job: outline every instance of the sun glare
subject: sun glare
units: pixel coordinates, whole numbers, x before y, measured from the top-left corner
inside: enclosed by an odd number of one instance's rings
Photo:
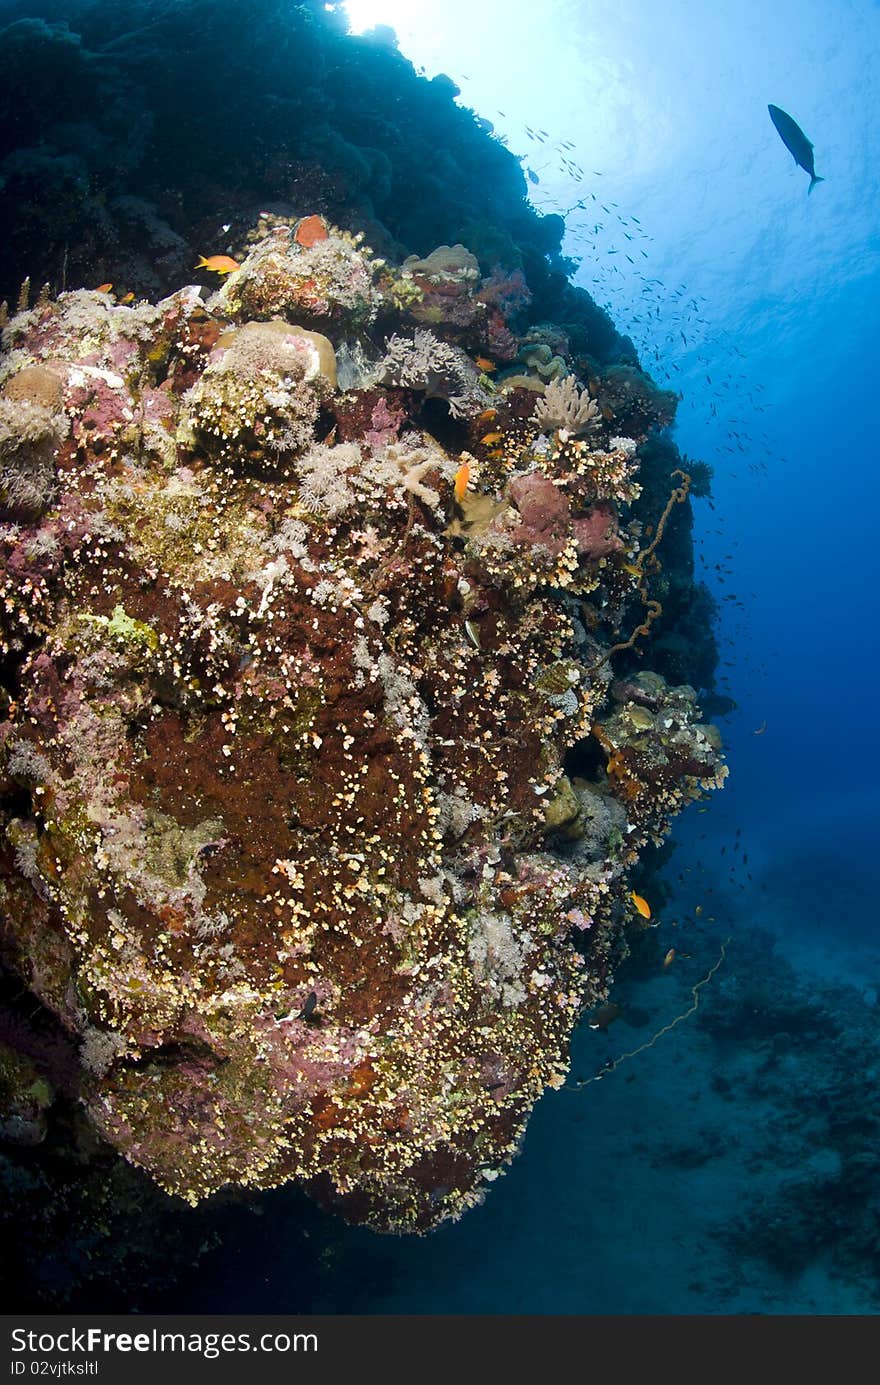
[[[349,19],[350,27],[353,33],[360,34],[378,25],[388,25],[399,32],[416,26],[420,16],[427,7],[427,0],[345,0],[344,7]]]

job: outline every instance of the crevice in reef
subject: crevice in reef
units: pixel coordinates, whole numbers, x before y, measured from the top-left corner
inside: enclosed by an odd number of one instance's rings
[[[195,1065],[201,1069],[213,1070],[221,1067],[228,1059],[218,1054],[209,1045],[194,1039],[174,1040],[146,1049],[137,1055],[125,1056],[119,1059],[119,1068],[136,1069],[144,1074],[164,1068],[177,1068],[182,1065]]]
[[[603,780],[608,757],[599,740],[591,735],[578,740],[566,751],[563,763],[563,769],[570,779],[579,778],[594,783],[598,783]]]

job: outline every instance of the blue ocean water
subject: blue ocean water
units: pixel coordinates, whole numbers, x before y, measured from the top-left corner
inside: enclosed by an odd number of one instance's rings
[[[685,453],[714,467],[712,501],[694,500],[698,568],[718,600],[723,690],[737,705],[721,722],[731,774],[723,793],[677,820],[657,934],[621,968],[611,995],[622,1013],[607,1030],[579,1030],[570,1085],[539,1102],[518,1158],[478,1209],[424,1238],[390,1238],[342,1225],[287,1188],[263,1195],[174,1299],[179,1306],[225,1311],[584,1313],[876,1313],[880,1300],[879,933],[876,901],[878,640],[874,565],[877,487],[875,341],[880,305],[880,190],[868,147],[877,116],[880,11],[868,0],[831,7],[813,0],[711,5],[684,0],[513,5],[490,0],[473,16],[462,0],[448,0],[441,26],[431,5],[374,5],[364,22],[396,25],[402,51],[430,75],[444,70],[524,165],[534,206],[566,215],[565,253],[578,263],[575,279],[607,307],[660,383],[681,393],[675,438]],[[820,184],[811,191],[767,116],[768,101],[789,110],[813,143]]]

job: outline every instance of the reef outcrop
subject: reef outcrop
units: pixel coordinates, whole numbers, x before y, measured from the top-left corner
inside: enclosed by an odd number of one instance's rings
[[[649,643],[664,584],[664,532],[689,503],[675,465],[647,472],[657,503],[641,510],[643,445],[674,402],[632,365],[579,375],[564,332],[542,352],[521,316],[528,294],[457,244],[395,262],[304,205],[296,218],[266,217],[216,294],[188,285],[155,302],[118,303],[110,292],[72,290],[17,312],[5,326],[0,364],[0,891],[2,963],[62,1024],[79,1051],[76,1089],[95,1131],[166,1190],[193,1203],[228,1185],[264,1188],[296,1179],[320,1202],[383,1231],[424,1231],[478,1202],[515,1154],[536,1099],[565,1080],[569,1037],[581,1012],[604,997],[632,915],[627,872],[680,808],[723,782],[719,735],[701,720],[695,689],[611,661]],[[52,1090],[38,1086],[28,1107],[11,1082],[22,1138],[40,1141]],[[484,358],[493,334],[501,362]]]

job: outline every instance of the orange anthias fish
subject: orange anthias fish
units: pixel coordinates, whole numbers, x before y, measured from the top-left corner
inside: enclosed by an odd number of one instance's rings
[[[97,287],[96,291],[100,293],[109,293],[113,288],[112,282],[108,282],[101,285]]]
[[[480,370],[485,373],[490,373],[497,370],[497,365],[491,360],[482,356],[475,357],[475,363]]]
[[[465,462],[458,469],[455,474],[454,481],[454,499],[457,504],[461,504],[467,491],[471,475],[470,463]]]
[[[665,955],[662,965],[663,969],[667,969],[673,961],[676,955],[676,948],[670,948]]]
[[[631,890],[631,899],[638,913],[645,919],[650,919],[652,913],[650,905],[645,898]]]
[[[215,255],[208,257],[201,256],[195,268],[205,268],[213,272],[223,275],[230,273],[240,268],[239,263],[227,255]]]
[[[489,432],[480,439],[481,444],[491,445],[497,443],[502,439],[503,435],[499,430],[494,432]]]

